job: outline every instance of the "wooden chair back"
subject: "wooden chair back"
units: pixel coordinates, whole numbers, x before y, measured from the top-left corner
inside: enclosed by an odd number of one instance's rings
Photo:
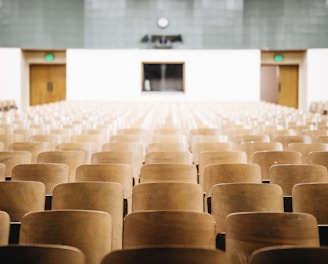
[[[302,135],[307,135],[311,137],[312,142],[316,142],[315,141],[318,136],[326,135],[324,136],[328,135],[327,129],[323,128],[318,128],[320,129],[304,129],[301,131]]]
[[[5,164],[1,163],[0,164],[0,181],[4,181],[6,177],[6,168]]]
[[[192,183],[170,182],[160,182],[155,183],[145,183],[136,185],[133,189],[132,204],[132,210],[133,212],[149,210],[166,210],[191,211],[202,212],[204,211],[203,200],[203,194],[201,186],[197,184]]]
[[[245,152],[241,151],[204,151],[199,154],[199,165],[198,169],[199,173],[199,184],[204,187],[204,170],[207,165],[214,164],[218,164],[243,163],[247,163],[247,156]]]
[[[227,163],[223,164],[210,164],[204,167],[204,191],[207,197],[209,196],[212,188],[215,184],[226,183],[242,182],[257,183],[262,183],[261,171],[261,167],[257,164],[245,163]]]
[[[85,264],[85,257],[82,251],[75,247],[63,245],[58,245],[51,244],[45,245],[41,244],[25,245],[12,244],[7,246],[0,246],[0,255],[1,263],[6,264],[32,263],[35,264],[59,264],[57,263],[66,264]]]
[[[197,248],[179,247],[163,247],[157,248],[126,249],[116,251],[108,254],[103,260],[101,264],[143,264],[147,263],[168,264],[166,263],[175,264],[204,264],[202,263],[211,264],[216,264],[220,263],[225,264],[230,264],[229,259],[223,251],[210,249]]]
[[[184,152],[189,151],[189,147],[187,143],[167,142],[158,142],[156,143],[151,143],[148,145],[147,146],[146,151],[149,152]]]
[[[0,210],[8,213],[10,217],[10,222],[20,222],[25,214],[29,212],[36,211],[40,211],[44,210],[45,206],[45,188],[44,184],[40,182],[30,181],[6,181],[4,182],[0,182]]]
[[[54,151],[55,149],[57,144],[59,144],[63,143],[64,139],[63,140],[64,136],[63,135],[55,134],[36,134],[38,135],[34,135],[30,136],[29,141],[34,142],[45,142],[49,144],[51,149],[49,150]]]
[[[229,142],[229,139],[227,135],[220,134],[216,134],[210,135],[212,134],[207,135],[201,134],[196,134],[194,135],[190,135],[189,143],[190,145],[190,150],[192,153],[194,149],[196,144],[201,143],[208,143]]]
[[[85,181],[89,181],[112,182],[120,183],[123,187],[124,197],[130,200],[132,196],[133,178],[133,171],[131,166],[126,164],[84,164],[77,167],[76,172],[76,182]]]
[[[326,205],[326,202],[328,198],[328,182],[324,183],[303,183],[297,184],[292,188],[292,194],[293,212],[300,212],[312,214],[316,217],[318,224],[328,224],[328,209]]]
[[[285,196],[292,196],[292,189],[294,185],[299,183],[322,182],[328,182],[328,175],[327,168],[321,165],[301,164],[294,165],[292,164],[279,164],[273,165],[269,168],[269,177],[270,183],[277,184],[281,187]]]
[[[19,164],[27,164],[31,163],[32,159],[32,156],[30,152],[26,151],[3,151],[5,152],[0,152],[0,163],[3,163],[5,166],[5,175],[7,176],[11,176],[13,167]]]
[[[327,263],[328,255],[328,247],[315,247],[297,246],[284,245],[280,246],[273,246],[259,249],[253,252],[250,258],[250,264],[278,264],[276,263],[285,264],[300,264],[298,263],[307,264],[323,264]]]
[[[240,150],[245,152],[247,155],[247,162],[249,163],[253,162],[252,161],[253,156],[256,151],[279,151],[283,150],[283,145],[279,142],[242,142],[240,146]]]
[[[90,164],[91,156],[92,154],[97,151],[97,146],[95,143],[91,142],[68,142],[64,143],[58,144],[56,146],[56,150],[61,151],[82,151],[84,154],[85,158],[84,163],[88,164],[89,162]]]
[[[106,141],[106,135],[100,134],[76,134],[71,136],[71,142],[74,143],[83,143],[81,142],[87,143],[91,143],[95,145],[96,147],[96,151],[101,151],[102,144],[103,145]]]
[[[147,141],[147,137],[145,135],[139,134],[118,134],[110,137],[110,142],[132,142],[141,144],[144,146],[145,146]]]
[[[30,152],[32,156],[31,159],[31,163],[36,163],[38,154],[45,151],[50,151],[52,147],[50,143],[46,142],[33,142],[25,141],[23,142],[16,142],[12,143],[10,147],[9,146],[10,151],[26,151]]]
[[[91,264],[97,264],[101,262],[102,258],[110,252],[111,252],[112,228],[112,222],[111,217],[107,212],[88,210],[49,210],[47,211],[30,213],[25,215],[22,221],[19,236],[19,244],[59,244],[71,246],[78,248],[85,254],[86,263]]]
[[[192,154],[188,151],[162,151],[160,152],[147,152],[145,155],[145,164],[192,164]]]
[[[297,151],[301,153],[302,155],[302,163],[304,164],[308,164],[309,162],[308,158],[308,154],[313,151],[327,151],[328,153],[328,143],[290,143],[288,146],[289,150],[293,151]]]
[[[5,149],[4,144],[1,140],[0,142],[0,151],[4,151]]]
[[[215,244],[216,235],[215,230],[215,222],[213,216],[206,213],[182,211],[141,211],[131,213],[126,216],[124,221],[123,238],[123,249],[128,249],[152,247],[172,247],[181,246],[197,248],[215,249],[216,245]]]
[[[239,264],[248,264],[250,256],[255,250],[269,246],[282,245],[292,245],[315,246],[320,246],[318,228],[316,219],[313,215],[302,213],[272,212],[244,212],[242,213],[233,213],[227,216],[226,221],[226,234],[225,238],[226,246],[226,253],[230,256],[232,263]]]
[[[137,155],[139,165],[138,170],[140,170],[140,166],[141,166],[144,160],[144,147],[141,143],[135,142],[107,142],[102,145],[101,151],[105,152],[108,151],[123,151],[132,152],[136,153],[136,157]]]
[[[280,186],[274,184],[252,183],[224,183],[214,185],[211,192],[211,213],[214,217],[216,221],[216,232],[219,233],[225,232],[225,221],[227,216],[232,213],[239,212],[265,211],[270,212],[284,212],[283,194]]]
[[[193,159],[194,164],[197,165],[200,163],[200,156],[201,152],[209,151],[214,152],[219,152],[234,151],[235,149],[235,145],[231,142],[203,142],[201,143],[196,143],[192,145],[192,149]]]
[[[187,144],[187,138],[185,134],[157,134],[151,136],[148,144],[157,143],[168,143],[183,144]]]
[[[4,211],[0,211],[0,246],[3,246],[8,245],[9,241],[10,227],[10,217],[8,213]]]
[[[10,150],[10,146],[15,142],[23,142],[24,140],[25,139],[23,134],[11,134],[5,133],[7,134],[0,134],[0,142],[2,142],[4,147],[4,151],[8,151]]]
[[[259,151],[254,153],[252,163],[258,164],[261,166],[261,170],[262,180],[268,181],[269,179],[269,169],[272,165],[279,164],[302,164],[302,156],[300,152],[294,151]]]
[[[45,151],[47,152],[42,152],[38,155],[37,159],[37,163],[57,163],[66,164],[69,168],[69,182],[74,182],[75,180],[75,175],[76,169],[79,165],[84,164],[85,160],[85,155],[83,151]]]
[[[198,183],[197,176],[197,170],[195,166],[190,164],[144,164],[140,170],[140,183],[161,182],[179,182],[194,183]]]
[[[328,141],[328,135],[324,135],[320,136],[317,136],[315,140],[316,143],[326,143],[327,145]]]
[[[124,164],[129,165],[132,167],[133,173],[133,177],[135,182],[138,182],[139,176],[140,167],[138,154],[134,152],[124,151],[104,151],[106,152],[100,151],[102,152],[96,152],[92,154],[91,160],[91,164]]]
[[[283,150],[289,150],[288,145],[291,143],[311,143],[311,137],[306,135],[279,135],[281,136],[277,136],[272,139],[273,142],[280,142],[283,146]]]
[[[323,165],[324,166],[328,169],[328,151],[313,151],[308,154],[308,162],[311,164]]]
[[[250,134],[252,135],[238,135],[234,136],[233,141],[233,142],[239,146],[243,143],[248,142],[262,142],[262,143],[266,142],[270,142],[270,137],[267,135],[260,135],[258,134],[254,135]]]
[[[120,183],[106,182],[97,182],[79,182],[59,184],[54,188],[52,202],[52,209],[74,209],[95,210],[104,211],[110,214],[112,218],[113,227],[112,232],[113,237],[112,240],[112,250],[122,248],[123,211],[123,187]]]
[[[15,166],[12,170],[12,176],[11,181],[38,181],[42,182],[45,186],[45,193],[48,195],[52,195],[54,187],[58,184],[63,183],[67,183],[69,179],[69,169],[68,165],[64,164],[56,163],[33,163],[31,164],[20,164]]]

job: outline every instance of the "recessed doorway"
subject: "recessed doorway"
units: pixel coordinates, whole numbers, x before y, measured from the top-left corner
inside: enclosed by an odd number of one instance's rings
[[[260,100],[298,109],[304,107],[305,94],[301,92],[306,90],[304,79],[304,61],[306,53],[306,50],[284,51],[271,50],[273,51],[261,51],[261,83]]]

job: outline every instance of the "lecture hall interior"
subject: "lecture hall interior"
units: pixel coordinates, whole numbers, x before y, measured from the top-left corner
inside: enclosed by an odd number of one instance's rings
[[[328,264],[328,0],[320,0],[38,0],[0,0],[0,263],[73,264],[130,264],[135,263],[236,264],[293,263]]]

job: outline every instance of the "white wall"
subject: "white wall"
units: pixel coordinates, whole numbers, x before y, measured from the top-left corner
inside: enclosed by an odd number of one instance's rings
[[[214,100],[225,101],[230,100],[241,101],[258,101],[260,97],[260,50],[84,50],[71,49],[73,50],[67,50],[67,100],[128,100],[143,99],[170,98],[169,94],[159,96],[153,94],[149,95],[141,92],[142,73],[141,68],[142,62],[185,62],[185,94],[179,96],[180,99]],[[172,99],[177,98],[176,93]]]
[[[216,99],[221,101],[232,100],[259,100],[260,92],[260,50],[255,50],[77,50],[73,49],[67,51],[67,100],[115,100],[154,99],[154,96],[145,95],[141,93],[141,61],[170,61],[185,62],[186,90],[184,95],[175,98],[198,99]],[[307,109],[312,101],[328,101],[328,49],[308,49],[305,64],[306,85],[307,89],[301,91]],[[27,88],[22,85],[22,59],[21,50],[17,48],[0,48],[0,99],[14,99],[20,107],[21,103],[23,90]]]
[[[328,49],[309,49],[307,52],[306,64],[307,70],[307,96],[306,94],[308,108],[312,101],[328,101]]]
[[[22,61],[21,50],[17,48],[0,48],[0,100],[8,100],[6,99],[14,100],[18,106],[20,106],[21,98],[22,90],[21,92],[22,82]]]

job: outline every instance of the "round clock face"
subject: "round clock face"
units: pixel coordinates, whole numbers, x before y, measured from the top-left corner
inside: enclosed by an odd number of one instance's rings
[[[168,27],[169,23],[168,19],[164,17],[160,17],[157,21],[157,25],[161,28],[163,29],[167,27]]]

